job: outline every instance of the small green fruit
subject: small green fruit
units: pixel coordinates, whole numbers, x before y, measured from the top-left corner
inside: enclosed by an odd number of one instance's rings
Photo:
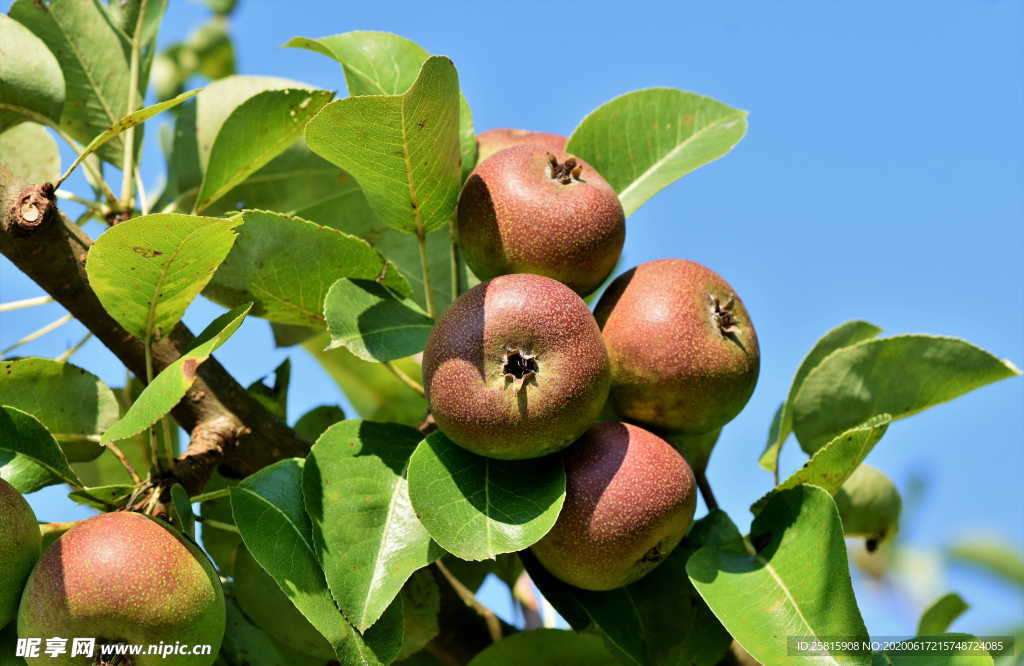
[[[612,368],[611,401],[616,411],[624,418],[658,428],[690,434],[707,433],[722,427],[736,416],[746,404],[756,385],[760,360],[757,336],[746,309],[732,287],[713,271],[697,263],[680,259],[665,259],[645,263],[616,278],[603,295],[595,311],[605,339]]]
[[[234,595],[240,609],[252,622],[279,643],[304,655],[328,660],[336,659],[335,653],[329,642],[309,622],[281,590],[275,581],[259,564],[244,546],[239,546],[235,557],[234,574]]]
[[[857,536],[866,538],[866,546],[869,551],[874,551],[879,543],[897,531],[902,505],[902,501],[899,493],[893,482],[881,471],[867,464],[861,464],[844,483],[834,497],[847,537]]]
[[[41,533],[33,511],[22,495],[7,482],[0,478],[0,628],[4,627],[16,617],[19,600],[26,581],[41,552]]]
[[[591,166],[565,152],[532,145],[523,145],[502,150],[479,164],[466,182],[460,195],[457,217],[459,243],[469,266],[481,280],[512,273],[533,273],[557,279],[584,296],[595,290],[612,271],[621,253],[625,237],[624,212],[615,191]]]
[[[610,590],[630,584],[653,570],[677,546],[691,526],[696,506],[696,490],[693,474],[686,460],[668,442],[641,428],[625,423],[600,423],[593,426],[565,452],[567,486],[565,503],[555,527],[532,549],[538,560],[554,576],[569,584],[588,590]]]
[[[23,594],[18,615],[19,637],[94,637],[101,643],[211,645],[210,655],[176,655],[166,658],[145,654],[134,657],[134,666],[210,666],[216,659],[225,630],[225,601],[219,578],[204,554],[195,545],[151,519],[138,513],[118,512],[93,517],[72,528],[45,551],[30,576]],[[52,666],[92,663],[79,656],[72,659],[69,652],[54,659],[44,655],[27,661]]]
[[[506,128],[498,128],[483,132],[477,136],[478,144],[478,164],[495,153],[507,148],[520,145],[537,145],[553,151],[563,151],[567,143],[567,138],[561,135],[545,132]]]
[[[461,446],[480,455],[504,459],[522,459],[543,456],[565,447],[581,435],[599,414],[607,397],[609,377],[608,360],[597,324],[583,300],[563,284],[539,275],[517,274],[495,278],[466,292],[444,313],[432,332],[423,355],[424,384],[434,419],[448,437]]]

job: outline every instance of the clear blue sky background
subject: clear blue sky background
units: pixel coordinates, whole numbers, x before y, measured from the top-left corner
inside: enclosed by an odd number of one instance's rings
[[[671,86],[706,94],[751,112],[749,133],[732,154],[690,175],[657,196],[630,219],[624,261],[629,266],[661,257],[685,257],[708,265],[733,283],[755,320],[762,346],[762,376],[748,408],[724,432],[708,472],[720,501],[742,528],[749,524],[748,504],[771,487],[771,476],[756,465],[771,418],[802,356],[822,333],[847,319],[864,318],[894,333],[921,332],[959,336],[1024,366],[1024,306],[1021,260],[1024,212],[1023,95],[1024,5],[1013,0],[943,0],[895,2],[541,3],[276,2],[244,0],[232,21],[241,73],[285,76],[343,92],[340,67],[310,52],[277,48],[293,35],[316,37],[358,29],[395,31],[455,60],[479,129],[508,126],[568,133],[587,112],[619,94],[642,87]],[[1024,550],[1024,381],[1014,380],[989,387],[894,425],[868,459],[905,489],[914,477],[926,480],[926,492],[903,530],[912,547],[935,551],[962,534],[979,531],[997,534]],[[935,595],[952,588],[973,605],[954,629],[987,633],[1024,620],[1024,598],[983,576],[953,566],[935,584]],[[273,350],[268,327],[254,319],[217,355],[245,383],[268,373],[289,352]],[[866,623],[874,634],[912,633],[921,607],[907,595],[888,594],[858,577],[857,590]],[[331,380],[302,352],[293,352],[292,418],[314,405],[340,399]],[[0,345],[5,345],[61,315],[52,305],[0,319]],[[208,16],[200,4],[174,0],[160,42],[178,41]],[[123,381],[119,366],[105,349],[93,341],[74,359],[115,385]],[[53,520],[86,514],[51,488],[30,498],[41,519]],[[21,350],[25,354],[55,356],[81,336],[77,323]],[[0,294],[5,301],[40,293],[5,261],[0,268]],[[159,182],[162,166],[152,126],[147,134],[144,178],[151,187]],[[218,310],[199,302],[185,319],[197,330]],[[785,472],[802,464],[800,449],[791,440],[782,458]],[[484,598],[505,610],[507,599],[489,584]],[[68,187],[85,192],[79,179]]]

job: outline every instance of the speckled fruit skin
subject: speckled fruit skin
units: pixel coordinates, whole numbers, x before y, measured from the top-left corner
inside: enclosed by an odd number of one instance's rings
[[[41,534],[34,513],[24,497],[7,482],[0,478],[0,628],[4,627],[16,617],[18,605],[25,582],[41,553]]]
[[[118,512],[93,517],[72,528],[46,550],[32,572],[23,594],[18,617],[19,637],[96,637],[99,642],[126,642],[132,644],[211,644],[211,655],[183,656],[138,655],[134,666],[208,666],[216,660],[225,629],[225,604],[221,585],[213,567],[198,548],[151,519],[138,513]],[[44,654],[27,662],[52,665],[90,665],[92,661],[79,656],[72,659],[69,652],[54,659]]]
[[[621,253],[625,238],[624,213],[615,191],[593,168],[577,159],[582,168],[579,176],[582,180],[570,179],[567,184],[552,177],[548,156],[553,154],[561,165],[573,156],[563,151],[528,144],[502,150],[480,163],[469,177],[460,195],[457,216],[459,242],[467,263],[476,275],[482,279],[513,273],[534,273],[557,279],[585,297],[595,290],[612,271]]]
[[[524,459],[546,455],[569,445],[595,420],[607,398],[610,377],[607,357],[596,321],[581,298],[559,282],[538,275],[516,274],[495,278],[466,292],[445,312],[430,335],[423,357],[423,379],[432,414],[441,430],[457,444],[480,455],[503,459]],[[518,383],[503,373],[509,349],[536,356],[537,373]]]
[[[482,162],[486,158],[503,149],[520,145],[534,145],[541,146],[550,150],[564,151],[568,138],[561,135],[546,132],[507,128],[498,128],[483,132],[477,136],[478,144],[478,162]]]
[[[291,649],[308,656],[329,660],[337,659],[330,644],[309,622],[284,594],[270,575],[265,572],[247,549],[239,546],[235,558],[234,581],[234,595],[239,607],[246,616],[272,638]]]
[[[638,580],[655,568],[677,546],[691,526],[696,506],[696,499],[693,472],[684,457],[663,439],[637,426],[613,421],[594,425],[564,453],[567,483],[565,504],[555,526],[533,549],[535,556],[552,575],[579,588],[598,591],[618,588]]]
[[[716,273],[698,263],[680,259],[663,259],[642,264],[615,279],[601,298],[594,312],[603,332],[612,368],[611,404],[623,418],[657,428],[691,434],[702,434],[724,426],[742,410],[753,392],[759,372],[760,356],[756,333],[744,305],[730,285]],[[731,323],[715,315],[715,301],[724,307],[732,300]]]

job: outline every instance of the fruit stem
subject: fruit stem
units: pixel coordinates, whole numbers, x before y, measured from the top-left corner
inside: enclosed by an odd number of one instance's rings
[[[502,631],[501,622],[494,613],[477,599],[474,594],[456,577],[455,577],[439,559],[435,564],[438,569],[445,577],[464,603],[479,613],[485,621],[492,641],[496,642],[502,639]]]
[[[422,230],[418,230],[417,235],[423,278],[423,285],[428,314],[432,319],[436,316],[429,264],[426,245],[425,234]]]
[[[134,484],[139,485],[142,483],[141,478],[122,450],[113,442],[105,444],[105,448],[109,449],[118,461],[126,470],[129,474]]]
[[[707,479],[703,469],[694,469],[694,473],[697,484],[709,512],[717,510],[719,506]]]
[[[190,498],[190,503],[199,503],[228,497],[230,493],[230,488],[224,488],[218,490],[210,491],[196,495]]]
[[[194,517],[196,521],[213,528],[219,529],[237,534],[241,534],[236,525],[206,518],[198,515]]]
[[[450,268],[451,290],[451,302],[455,301],[461,293],[461,285],[460,280],[462,259],[458,244],[457,231],[453,222],[450,226]]]
[[[425,392],[424,387],[395,365],[390,361],[386,361],[382,364],[403,383],[420,395],[425,397]]]

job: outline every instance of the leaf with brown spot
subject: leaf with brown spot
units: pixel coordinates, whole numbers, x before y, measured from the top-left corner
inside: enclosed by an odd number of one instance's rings
[[[191,302],[208,283],[235,243],[237,226],[241,224],[241,218],[226,219],[175,214],[154,214],[131,219],[113,227],[101,235],[89,251],[86,267],[90,284],[106,311],[130,333],[141,340],[154,340],[175,327]]]
[[[130,437],[146,429],[171,410],[185,395],[195,379],[198,367],[237,330],[252,307],[251,303],[236,308],[222,315],[209,324],[197,338],[192,348],[176,361],[164,369],[144,390],[119,421],[112,425],[102,436],[101,444]]]

